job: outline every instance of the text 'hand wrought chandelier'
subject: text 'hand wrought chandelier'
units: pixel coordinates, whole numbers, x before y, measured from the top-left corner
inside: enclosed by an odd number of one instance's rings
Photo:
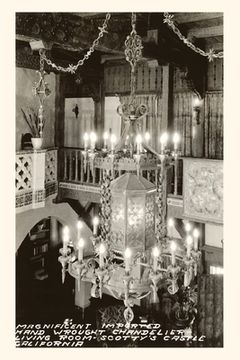
[[[118,145],[114,134],[104,134],[104,147],[99,151],[95,150],[96,133],[84,134],[84,146],[83,155],[85,172],[88,166],[91,173],[96,165],[103,170],[103,178],[101,182],[101,210],[98,218],[93,218],[93,234],[91,238],[95,253],[91,258],[84,258],[84,248],[87,240],[82,238],[81,231],[83,223],[80,219],[78,223],[78,238],[70,242],[70,235],[67,226],[63,231],[63,246],[59,260],[62,265],[62,281],[64,282],[66,271],[77,280],[80,289],[81,281],[88,281],[92,283],[91,296],[102,298],[103,293],[109,294],[118,299],[123,299],[126,308],[124,314],[127,327],[134,318],[132,308],[135,303],[145,297],[150,296],[152,304],[158,302],[157,290],[165,286],[170,294],[176,294],[181,287],[189,291],[189,295],[197,273],[201,253],[198,249],[199,233],[197,229],[190,229],[190,224],[186,225],[187,239],[176,239],[173,232],[174,220],[169,218],[167,225],[167,214],[166,173],[168,168],[173,165],[176,170],[179,154],[179,148],[180,137],[176,132],[173,136],[173,149],[167,149],[168,133],[163,133],[160,139],[161,147],[160,154],[149,146],[149,134],[142,134],[141,119],[147,112],[147,107],[143,105],[137,106],[135,99],[135,72],[137,63],[141,58],[142,44],[141,39],[135,30],[136,17],[133,13],[132,20],[132,30],[125,43],[126,49],[125,53],[126,59],[131,65],[131,90],[129,103],[119,106],[118,111],[125,123],[125,128]],[[144,171],[150,170],[148,180],[143,176]]]

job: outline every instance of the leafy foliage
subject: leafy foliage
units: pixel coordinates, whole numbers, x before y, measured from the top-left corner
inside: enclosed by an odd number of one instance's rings
[[[23,116],[23,117],[27,124],[34,138],[39,138],[40,136],[39,122],[39,118],[37,114],[33,108],[29,108],[29,109],[28,113],[21,108],[21,109]],[[42,130],[44,127],[45,123],[45,119],[43,119],[43,123]]]

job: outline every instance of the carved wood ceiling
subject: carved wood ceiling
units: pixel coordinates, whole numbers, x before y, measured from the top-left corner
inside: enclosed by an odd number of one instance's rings
[[[16,13],[16,25],[17,57],[19,51],[29,56],[31,52],[29,41],[39,39],[45,40],[51,50],[47,53],[52,60],[64,66],[70,63],[75,63],[89,48],[99,31],[98,27],[102,25],[106,14],[104,13]],[[179,40],[176,34],[163,23],[163,13],[137,13],[137,32],[141,35],[144,47],[143,56],[146,58],[152,58],[157,59],[159,63],[171,63],[187,67],[193,78],[201,76],[201,71],[205,72],[207,60],[188,48],[183,42]],[[188,38],[197,46],[205,50],[212,47],[218,51],[223,50],[223,13],[173,13],[175,22],[184,36]],[[98,73],[101,63],[101,59],[124,59],[124,42],[131,29],[131,13],[112,13],[108,28],[108,33],[104,35],[95,51],[86,63],[85,69],[92,66],[94,77],[94,72]],[[148,35],[148,30],[157,30],[157,41],[153,42]],[[32,55],[36,64],[38,55],[36,52]]]
[[[83,50],[89,47],[98,32],[98,27],[102,24],[105,14],[101,13],[16,13],[16,35],[18,40],[42,39],[68,50],[75,51]],[[219,38],[218,43],[222,42],[223,32],[223,13],[174,13],[174,19],[185,36],[189,37],[193,42],[203,38],[206,43],[213,38]],[[113,13],[109,22],[108,34],[104,36],[98,50],[109,53],[121,53],[123,50],[125,37],[130,31],[130,26],[131,13]],[[143,37],[148,29],[163,29],[162,23],[163,13],[137,13],[137,30]]]

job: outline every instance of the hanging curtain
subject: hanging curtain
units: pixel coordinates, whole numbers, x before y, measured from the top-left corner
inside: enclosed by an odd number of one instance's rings
[[[205,157],[209,158],[218,159],[223,159],[223,92],[210,92],[206,94],[205,101],[205,121],[204,125],[205,133]]]
[[[181,152],[183,156],[192,156],[192,108],[193,96],[194,96],[192,92],[179,92],[174,95],[174,128],[181,136]]]
[[[106,96],[105,99],[104,109],[105,113],[104,118],[104,131],[113,133],[117,138],[118,141],[120,139],[122,123],[121,118],[117,112],[117,109],[120,104],[119,97],[115,96]]]
[[[149,143],[153,148],[158,150],[158,146],[159,141],[158,140],[160,136],[161,132],[161,128],[163,113],[163,100],[161,94],[151,94],[145,95],[147,94],[136,95],[136,100],[138,105],[142,104],[146,105],[148,109],[147,114],[142,120],[142,129],[143,133],[148,132],[150,133],[150,139]],[[129,103],[130,99],[130,95],[127,96],[120,96],[120,101],[123,105],[123,103]]]

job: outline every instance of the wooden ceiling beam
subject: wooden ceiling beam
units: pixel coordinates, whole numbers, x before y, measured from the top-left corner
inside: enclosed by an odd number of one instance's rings
[[[209,20],[223,17],[223,13],[219,12],[202,12],[200,13],[179,13],[175,14],[173,20],[176,20],[178,24],[182,24],[200,21],[205,20]]]
[[[101,64],[105,63],[107,61],[124,60],[123,59],[125,60],[125,54],[123,53],[124,54],[114,55],[102,55],[101,58]]]
[[[106,13],[97,12],[93,13],[95,12],[91,12],[79,13],[73,12],[72,14],[79,17],[93,17],[100,16],[104,16]]]
[[[223,40],[222,42],[218,42],[214,41],[216,42],[206,42],[205,50],[214,49],[216,51],[223,51]]]
[[[77,17],[71,14],[63,13],[16,13],[16,29],[17,39],[23,41],[36,40],[41,39],[47,42],[55,44],[65,49],[72,51],[77,51],[88,50],[99,33],[99,28],[103,23],[103,19],[99,18],[95,18]],[[95,47],[99,50],[111,53],[122,53],[124,50],[124,42],[130,30],[130,19],[124,22],[116,18],[112,18],[108,25],[107,32],[99,42],[99,46]]]
[[[219,36],[223,36],[223,26],[221,25],[217,26],[215,26],[199,28],[192,28],[192,29],[188,31],[188,37],[191,38],[195,37],[196,38],[205,38]]]

